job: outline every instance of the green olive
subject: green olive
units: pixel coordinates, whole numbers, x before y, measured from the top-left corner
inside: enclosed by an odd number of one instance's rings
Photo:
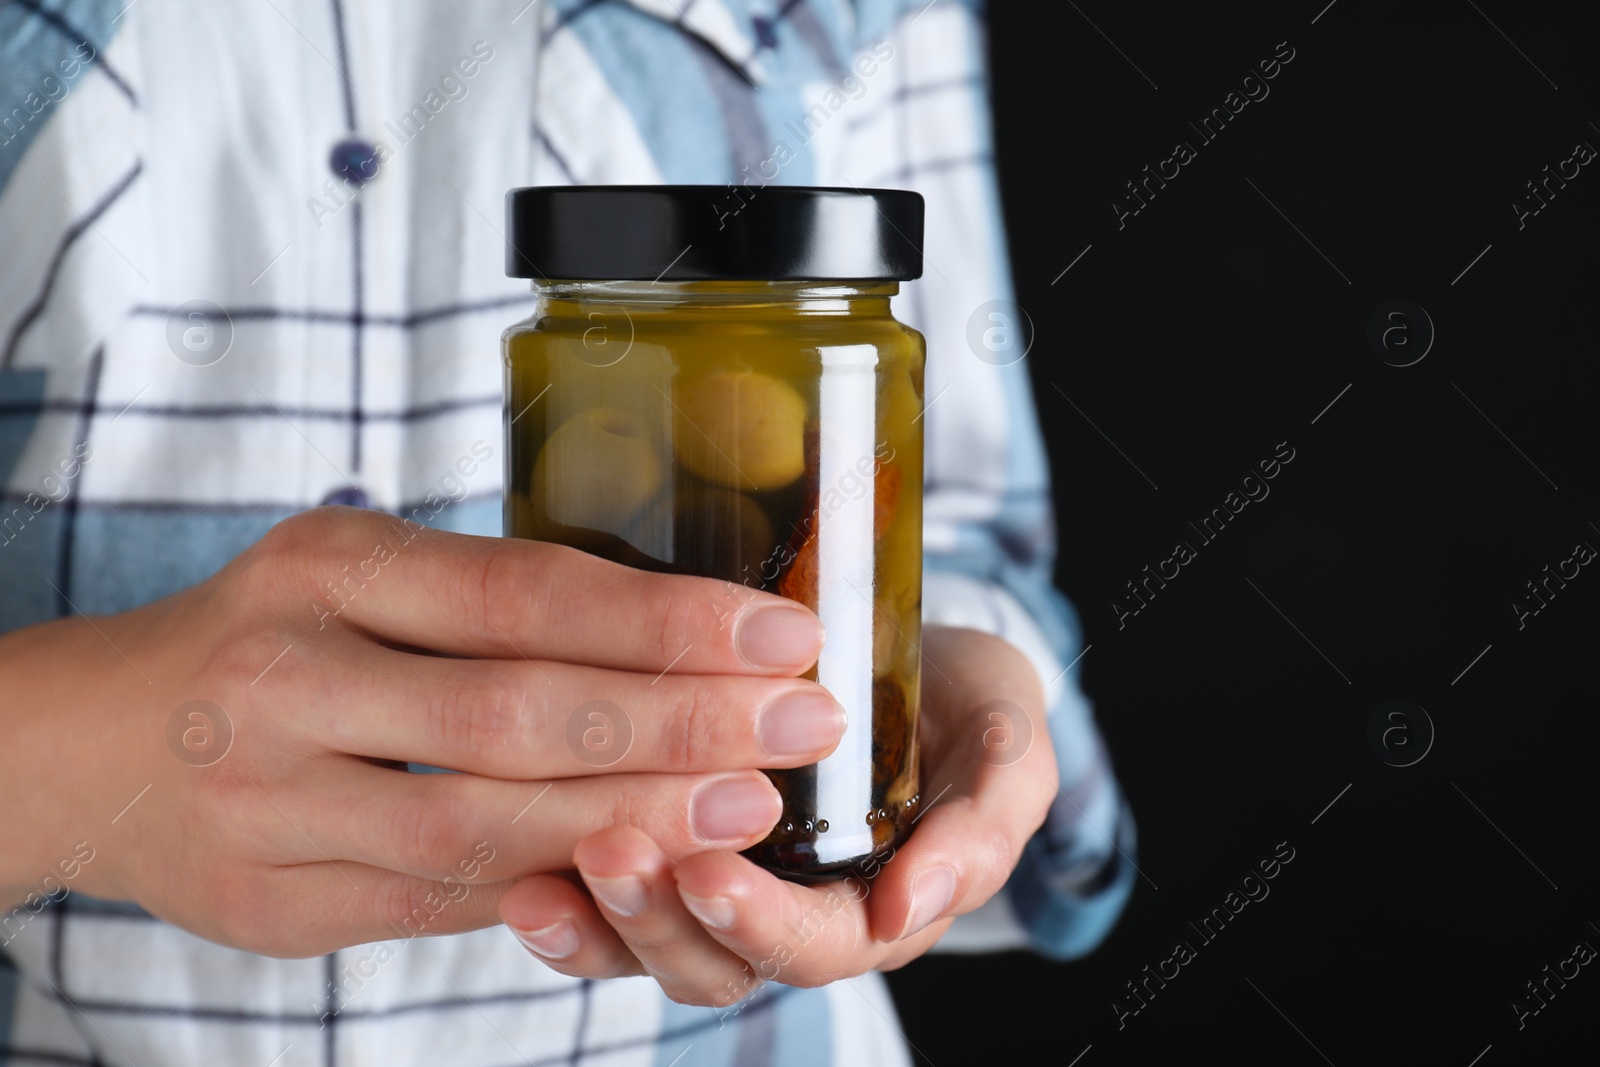
[[[765,491],[784,487],[799,478],[805,468],[804,439],[806,404],[798,392],[779,378],[752,372],[718,372],[679,385],[675,402],[674,448],[679,461],[695,474],[715,484],[747,491]]]
[[[634,413],[616,408],[592,407],[567,420],[547,439],[535,462],[531,487],[533,504],[547,519],[566,526],[620,533],[632,518],[656,497],[665,482],[665,461],[647,422]]]

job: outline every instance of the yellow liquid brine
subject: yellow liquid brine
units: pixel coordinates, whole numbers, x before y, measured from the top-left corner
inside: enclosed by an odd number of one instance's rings
[[[818,612],[828,635],[813,673],[846,709],[848,727],[836,751],[815,766],[767,772],[784,797],[784,814],[770,836],[745,854],[784,876],[807,882],[841,877],[906,836],[919,802],[916,725],[920,694],[923,339],[889,314],[895,282],[681,282],[554,282],[535,286],[542,299],[534,315],[505,331],[507,458],[506,535],[565,544],[635,568],[719,579],[706,593],[731,618],[755,590],[787,596]]]

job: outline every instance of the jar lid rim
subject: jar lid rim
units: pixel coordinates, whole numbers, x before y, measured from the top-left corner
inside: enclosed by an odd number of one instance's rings
[[[506,230],[505,273],[511,277],[572,280],[903,281],[921,277],[924,206],[922,195],[910,190],[765,185],[592,185],[511,188],[505,195]]]

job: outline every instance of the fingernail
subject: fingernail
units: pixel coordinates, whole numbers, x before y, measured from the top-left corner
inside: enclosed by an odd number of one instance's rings
[[[731,901],[723,897],[705,898],[694,896],[680,891],[680,896],[687,910],[701,923],[714,929],[725,930],[732,926],[736,917],[735,908]]]
[[[766,669],[798,670],[808,667],[816,661],[824,640],[822,625],[817,617],[805,609],[771,605],[757,608],[741,616],[735,631],[735,647],[739,655],[750,665]]]
[[[779,757],[796,756],[820,752],[833,746],[843,734],[845,723],[844,709],[828,694],[811,691],[786,694],[761,711],[757,724],[757,737],[767,755]]]
[[[522,944],[535,954],[548,960],[561,960],[575,953],[578,947],[578,936],[572,922],[562,920],[550,926],[532,932],[512,929],[516,936]]]
[[[911,904],[905,926],[899,939],[905,939],[919,932],[940,917],[951,903],[956,885],[956,874],[948,865],[938,865],[917,875],[912,882]]]
[[[695,833],[708,843],[745,838],[766,833],[777,820],[781,812],[781,802],[771,784],[763,779],[740,777],[714,781],[700,788],[693,796],[690,803],[690,822]]]
[[[585,881],[593,896],[613,912],[625,917],[637,915],[645,909],[647,902],[646,890],[640,878],[630,875],[615,877],[600,877],[585,875]]]

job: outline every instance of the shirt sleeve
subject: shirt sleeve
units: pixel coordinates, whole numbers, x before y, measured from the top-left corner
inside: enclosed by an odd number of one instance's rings
[[[886,17],[881,27],[863,23],[863,53],[876,56],[882,72],[867,86],[877,105],[857,124],[845,153],[855,184],[912,188],[923,194],[927,204],[923,278],[904,285],[895,312],[927,337],[924,623],[966,626],[1006,638],[1029,657],[1046,689],[1050,732],[1060,764],[1061,789],[1040,832],[1031,840],[1002,897],[956,923],[940,948],[979,951],[1027,944],[1049,957],[1070,958],[1090,952],[1111,929],[1133,887],[1134,826],[1087,700],[1076,682],[1084,649],[1076,614],[1051,585],[1056,539],[1048,471],[1024,357],[1032,330],[1013,298],[994,172],[981,11],[971,5],[948,3]]]
[[[45,510],[78,490],[85,429],[91,420],[106,349],[155,271],[145,208],[139,98],[131,86],[139,80],[133,41],[112,22],[118,5],[76,0],[62,4],[0,4],[0,94],[6,102],[0,117],[0,547],[7,555],[0,572],[25,580],[0,580],[0,633],[52,618],[66,610],[45,576],[60,574],[67,539],[40,535],[38,529],[58,527],[64,509]]]
[[[139,100],[126,78],[132,50],[122,49],[113,61],[111,7],[76,2],[56,11],[15,4],[0,9],[0,88],[15,105],[0,118],[0,228],[0,362],[0,372],[88,363],[89,351],[137,299],[148,279],[132,256],[148,243],[142,215],[129,209],[136,198],[141,170]]]

